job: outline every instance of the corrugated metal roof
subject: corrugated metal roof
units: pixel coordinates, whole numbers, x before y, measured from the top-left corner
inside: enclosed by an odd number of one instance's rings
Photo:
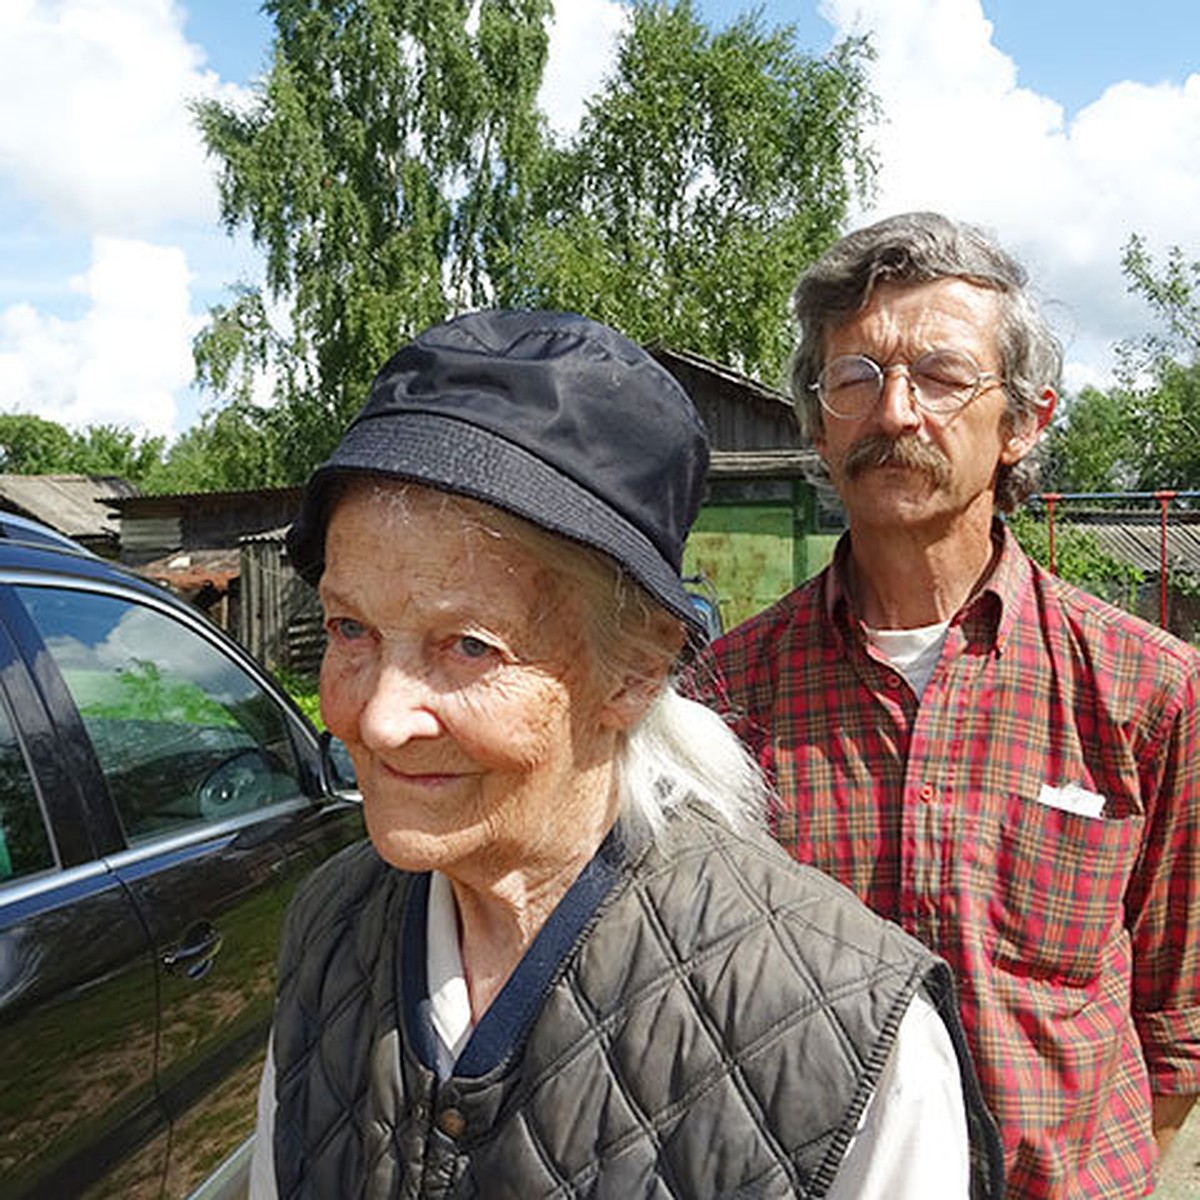
[[[223,592],[227,590],[231,581],[240,575],[240,559],[238,551],[222,550],[210,551],[200,550],[173,554],[155,561],[138,565],[134,569],[140,574],[177,591],[195,590],[207,583]]]
[[[0,474],[0,506],[33,518],[75,539],[118,538],[119,518],[106,506],[108,502],[138,495],[136,486],[118,477],[61,474],[43,475]]]
[[[1094,536],[1105,552],[1150,574],[1157,574],[1161,568],[1162,533],[1160,524],[1145,521],[1101,520],[1079,521],[1075,527]],[[1200,524],[1168,521],[1166,533],[1168,567],[1200,575]],[[1071,524],[1070,518],[1065,516],[1059,520],[1064,524]]]

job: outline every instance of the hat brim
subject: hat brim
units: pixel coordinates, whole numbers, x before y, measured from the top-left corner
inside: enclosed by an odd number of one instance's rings
[[[315,583],[323,568],[328,483],[346,473],[364,473],[406,480],[491,504],[545,529],[607,554],[659,603],[685,623],[695,638],[706,640],[706,629],[676,570],[640,530],[578,482],[517,445],[476,425],[428,412],[393,413],[359,422],[350,428],[331,457],[310,479],[299,515],[288,536],[288,551],[298,572]]]

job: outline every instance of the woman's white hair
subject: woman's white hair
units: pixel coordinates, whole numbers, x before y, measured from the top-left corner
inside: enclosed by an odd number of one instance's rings
[[[734,733],[716,713],[704,705],[681,695],[668,681],[641,721],[626,736],[616,765],[621,810],[642,819],[656,836],[662,831],[671,812],[689,798],[700,801],[736,830],[764,824],[769,791],[760,769]]]

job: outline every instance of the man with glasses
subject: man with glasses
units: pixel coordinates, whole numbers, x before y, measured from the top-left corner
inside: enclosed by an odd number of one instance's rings
[[[827,570],[716,643],[698,673],[773,779],[779,794],[774,833],[796,858],[822,867],[949,960],[958,977],[965,1023],[987,1100],[1002,1127],[1010,1197],[1132,1197],[1151,1189],[1157,1154],[1188,1113],[1200,1084],[1200,654],[1168,635],[1067,585],[1026,558],[999,516],[1029,496],[1037,477],[1030,455],[1053,412],[1061,366],[1060,348],[1026,292],[1024,269],[980,231],[932,213],[898,216],[848,235],[802,276],[793,298],[800,332],[791,381],[803,424],[845,508],[849,525]]]

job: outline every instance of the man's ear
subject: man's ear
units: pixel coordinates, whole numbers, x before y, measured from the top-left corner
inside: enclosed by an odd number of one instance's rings
[[[1011,429],[1001,450],[1000,461],[1006,465],[1012,465],[1024,459],[1033,449],[1052,417],[1057,403],[1057,394],[1053,388],[1046,387],[1041,394],[1034,411]]]

